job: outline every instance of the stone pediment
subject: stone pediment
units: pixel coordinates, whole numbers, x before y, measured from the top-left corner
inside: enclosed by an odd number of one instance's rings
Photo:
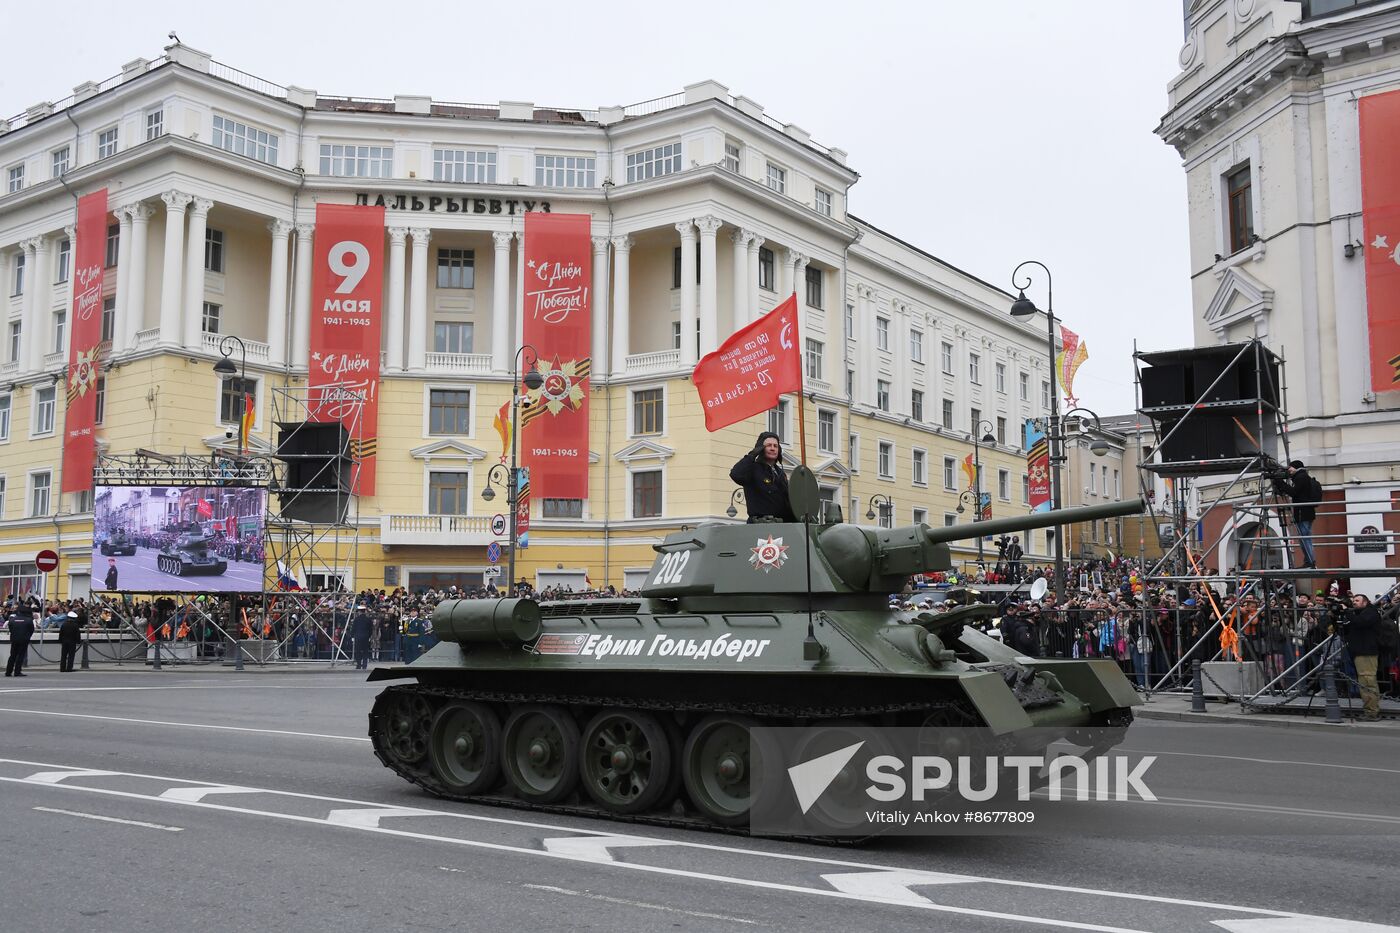
[[[641,439],[615,453],[615,459],[625,464],[653,460],[663,463],[674,455],[674,450],[649,440]]]
[[[1264,321],[1272,308],[1274,292],[1251,274],[1238,267],[1232,267],[1226,270],[1214,295],[1204,311],[1203,320],[1212,331],[1221,334],[1232,325],[1243,320]]]
[[[412,449],[410,453],[413,458],[428,462],[436,459],[451,460],[463,460],[469,462],[473,462],[484,459],[488,456],[486,452],[482,450],[456,440],[444,440],[430,443]]]
[[[845,480],[850,478],[853,474],[839,459],[833,456],[816,464],[811,468],[813,473],[819,478]]]

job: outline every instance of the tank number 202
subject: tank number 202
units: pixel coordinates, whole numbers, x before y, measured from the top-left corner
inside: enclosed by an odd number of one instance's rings
[[[689,561],[690,550],[685,550],[663,554],[657,574],[652,581],[653,585],[675,584],[680,583],[684,569]]]

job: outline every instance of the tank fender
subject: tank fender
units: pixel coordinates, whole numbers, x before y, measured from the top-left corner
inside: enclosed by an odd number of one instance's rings
[[[1141,705],[1143,701],[1128,679],[1111,659],[1022,659],[1022,663],[1028,664],[1036,669],[1054,675],[1066,689],[1087,704],[1095,712]]]
[[[1032,727],[1033,723],[999,673],[973,671],[960,676],[958,682],[987,725],[994,734],[1002,734]]]

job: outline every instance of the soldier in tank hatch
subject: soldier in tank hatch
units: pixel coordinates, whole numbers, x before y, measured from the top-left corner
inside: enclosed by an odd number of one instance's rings
[[[781,445],[777,434],[766,430],[760,434],[754,448],[742,456],[730,471],[731,480],[743,488],[749,523],[764,521],[796,522],[795,516],[788,499],[788,480],[781,461]]]

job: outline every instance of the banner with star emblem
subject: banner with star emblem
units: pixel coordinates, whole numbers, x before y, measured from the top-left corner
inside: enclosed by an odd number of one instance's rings
[[[1024,427],[1029,485],[1029,504],[1032,512],[1050,511],[1051,506],[1051,494],[1049,452],[1049,445],[1047,435],[1035,426],[1034,421],[1027,419]]]
[[[66,399],[61,493],[92,490],[96,447],[95,425],[96,419],[97,383],[100,376],[100,350],[108,199],[106,187],[81,197],[78,203],[73,245],[71,327]]]
[[[378,389],[380,380],[385,212],[384,207],[322,204],[317,205],[314,237],[308,379],[308,418],[318,422],[341,421],[351,432],[351,451],[355,458],[350,489],[356,495],[374,495],[376,475]]]
[[[1400,166],[1395,154],[1400,150],[1400,90],[1361,97],[1359,103],[1361,180],[1371,378],[1372,392],[1400,392]]]
[[[535,366],[544,379],[540,388],[526,391],[519,420],[521,462],[530,469],[535,493],[540,497],[582,499],[588,498],[588,452],[589,438],[588,401],[591,342],[591,219],[590,215],[526,212],[524,220],[524,289],[523,342],[535,350]]]

